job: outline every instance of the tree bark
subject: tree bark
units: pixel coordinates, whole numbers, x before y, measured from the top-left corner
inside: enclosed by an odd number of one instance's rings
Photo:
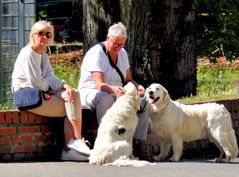
[[[144,85],[147,83],[147,78],[149,78],[149,74],[147,69],[144,67],[147,67],[148,59],[148,51],[149,25],[148,21],[149,3],[151,1],[145,0],[130,0],[128,6],[127,5],[128,10],[123,13],[123,19],[127,19],[123,22],[126,24],[127,28],[128,37],[127,42],[126,49],[128,53],[132,74],[134,79],[138,82]]]
[[[101,41],[105,40],[108,30],[109,26],[116,22],[120,21],[120,8],[119,1],[107,0],[95,1],[97,0],[83,0],[83,24],[82,28],[83,33],[84,53],[91,47]]]
[[[197,79],[196,78],[196,58],[195,45],[193,33],[194,15],[194,1],[192,0],[187,1],[181,0],[166,0],[162,1],[155,1],[151,4],[150,39],[150,44],[149,48],[150,54],[149,67],[152,71],[151,75],[153,76],[149,81],[159,82],[166,87],[170,94],[173,99],[177,99],[183,96],[188,96],[196,94]]]

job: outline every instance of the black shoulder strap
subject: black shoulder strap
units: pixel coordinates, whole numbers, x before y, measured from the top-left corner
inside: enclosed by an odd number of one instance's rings
[[[121,79],[121,81],[123,84],[124,86],[125,84],[125,82],[124,77],[122,73],[118,67],[116,67],[118,66],[114,64],[110,55],[108,55],[107,51],[106,53],[106,48],[103,42],[99,43],[99,45],[100,45],[107,56],[109,60],[111,66],[115,69],[116,69],[116,70],[118,73]]]

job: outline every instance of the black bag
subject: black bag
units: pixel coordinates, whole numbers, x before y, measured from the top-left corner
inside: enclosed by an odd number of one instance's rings
[[[31,88],[27,87],[27,88],[22,89],[15,92],[13,92],[13,96],[15,104],[18,109],[22,111],[35,108],[40,106],[42,103],[41,90],[40,92],[39,88]]]

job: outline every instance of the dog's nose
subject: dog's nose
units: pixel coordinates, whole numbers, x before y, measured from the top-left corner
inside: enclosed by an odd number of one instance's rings
[[[151,97],[153,95],[153,91],[150,91],[148,92]]]

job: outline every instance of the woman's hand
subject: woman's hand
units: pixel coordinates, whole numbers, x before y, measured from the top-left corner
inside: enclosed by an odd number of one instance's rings
[[[74,102],[74,101],[76,97],[76,90],[74,89],[70,86],[66,84],[65,83],[63,87],[65,88],[67,94],[68,100],[68,101],[73,102]]]

